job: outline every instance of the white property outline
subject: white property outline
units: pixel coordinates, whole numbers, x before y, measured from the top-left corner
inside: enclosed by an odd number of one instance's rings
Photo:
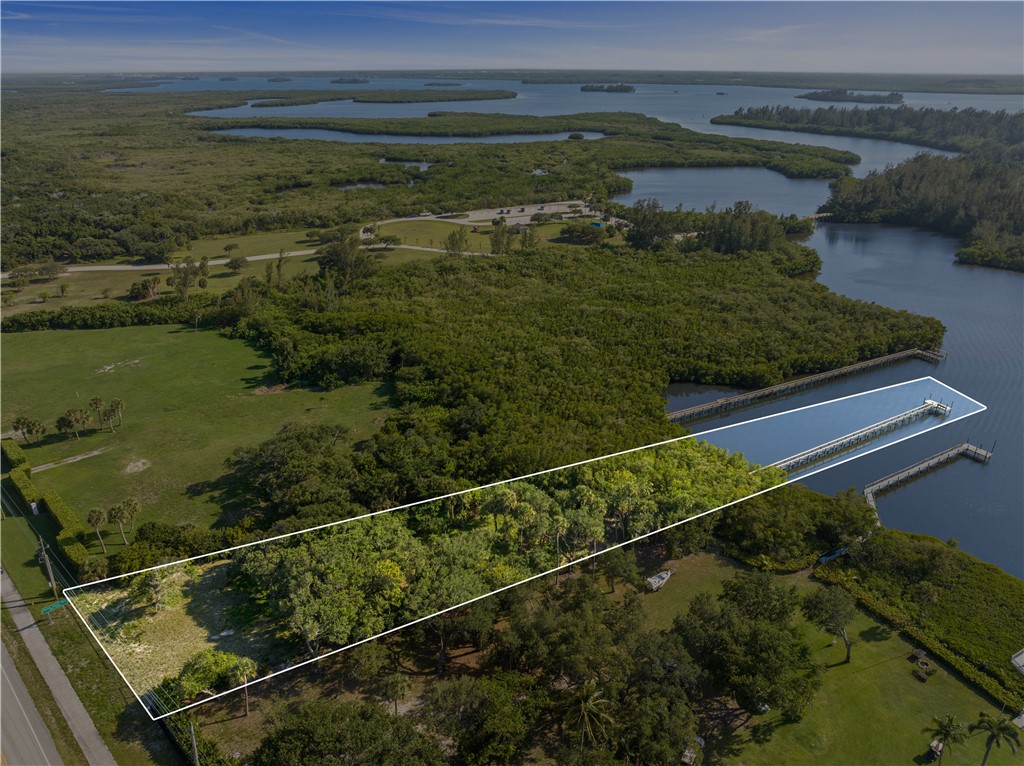
[[[986,405],[931,376],[918,378],[783,411],[699,432],[572,463],[443,495],[263,539],[204,554],[198,555],[63,589],[62,593],[117,672],[152,720],[159,720],[233,693],[244,687],[265,681],[351,649],[364,643],[381,638],[543,577],[560,571],[713,513],[796,482],[801,482],[814,475],[988,410]],[[405,623],[263,676],[156,716],[127,678],[78,608],[72,595],[73,591],[189,562],[220,556],[239,550],[431,503],[543,475],[710,434],[891,389],[923,382],[929,381],[957,394],[977,406],[976,410],[955,417],[942,419],[939,423],[870,449],[854,453],[773,486],[619,543],[494,590]],[[153,689],[145,692],[152,697]]]

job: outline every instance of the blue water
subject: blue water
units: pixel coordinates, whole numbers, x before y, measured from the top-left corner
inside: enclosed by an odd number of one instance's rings
[[[584,93],[575,85],[523,85],[517,81],[464,81],[464,89],[499,89],[515,91],[519,94],[515,99],[481,101],[386,104],[339,101],[283,107],[252,107],[248,105],[194,113],[201,116],[224,117],[396,118],[425,117],[431,112],[446,111],[548,116],[573,113],[619,111],[638,112],[697,131],[738,137],[831,147],[857,153],[863,160],[852,169],[857,176],[898,163],[922,151],[939,152],[912,145],[866,139],[775,131],[709,124],[710,117],[731,113],[741,106],[764,105],[805,105],[813,103],[795,98],[802,90],[757,87],[725,88],[726,96],[717,96],[715,86],[682,86],[638,85],[634,94]],[[243,78],[236,82],[219,84],[214,77],[205,80],[169,82],[151,90],[193,91],[198,90],[234,90],[306,88],[329,89],[421,89],[421,80],[375,79],[369,85],[354,86],[329,85],[328,78],[295,78],[294,82],[282,84],[266,83],[264,78]],[[1018,110],[1024,107],[1019,97],[954,94],[906,94],[909,105]]]
[[[613,196],[614,201],[626,205],[632,205],[636,200],[654,197],[667,209],[681,208],[702,210],[715,203],[719,209],[732,205],[738,200],[750,201],[755,207],[780,215],[795,213],[802,216],[813,214],[828,197],[828,181],[788,178],[776,172],[762,168],[657,168],[619,173],[633,181],[632,192]]]
[[[956,239],[916,229],[883,225],[821,224],[807,243],[818,251],[824,262],[819,281],[840,294],[939,318],[948,329],[943,346],[949,357],[938,366],[914,360],[852,377],[722,417],[689,425],[696,432],[929,375],[988,405],[988,411],[825,472],[806,481],[811,488],[830,493],[864,485],[965,440],[996,451],[988,465],[961,459],[877,499],[879,514],[886,526],[958,540],[962,548],[1024,579],[1024,352],[1024,274],[955,264]],[[666,389],[669,411],[736,393],[737,389],[685,385]]]
[[[356,143],[415,144],[443,144],[468,143],[493,144],[568,140],[569,132],[537,134],[511,134],[467,137],[463,136],[430,136],[375,134],[360,134],[348,132],[328,130],[288,128],[275,129],[253,128],[213,131],[217,134],[250,137],[316,140]],[[602,138],[604,134],[593,132],[582,132],[584,139],[593,139]]]
[[[907,439],[918,436],[980,413],[985,409],[983,405],[930,377],[904,383],[752,420],[704,433],[702,428],[695,428],[701,439],[733,452],[743,453],[748,460],[759,465],[770,465],[909,411],[930,399],[952,407],[947,417],[931,415],[917,419],[855,447],[791,472],[790,479],[800,479]]]

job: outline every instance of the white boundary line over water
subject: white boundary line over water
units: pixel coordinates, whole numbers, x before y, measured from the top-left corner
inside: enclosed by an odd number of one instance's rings
[[[152,720],[158,720],[230,694],[245,686],[256,684],[316,662],[362,644],[391,634],[521,585],[581,563],[694,520],[809,477],[987,410],[987,406],[931,376],[919,378],[829,400],[659,442],[487,484],[354,517],[170,562],[64,589],[63,594],[115,669]],[[710,434],[842,401],[914,384],[928,380],[977,405],[977,410],[942,421],[917,432],[832,462],[771,487],[625,541],[505,586],[315,657],[292,665],[241,685],[155,716],[109,653],[75,603],[73,591],[193,561],[220,556],[231,552],[349,523],[547,474]]]

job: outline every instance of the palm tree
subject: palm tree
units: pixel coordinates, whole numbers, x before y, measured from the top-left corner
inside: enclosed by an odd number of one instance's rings
[[[119,428],[122,424],[124,404],[123,400],[119,398],[115,398],[111,400],[110,405],[111,409],[117,414],[118,421]]]
[[[28,429],[28,434],[34,437],[41,438],[47,432],[48,428],[42,421],[33,418],[29,420]]]
[[[77,440],[78,435],[74,421],[66,414],[59,417],[56,422],[56,427],[58,431],[66,436],[74,432]]]
[[[130,497],[122,502],[126,518],[130,521],[130,532],[134,533],[134,527],[136,518],[141,509],[141,503],[135,497]]]
[[[15,418],[12,424],[13,431],[19,432],[27,445],[29,442],[29,435],[32,424],[32,420],[29,418],[24,416],[20,416]]]
[[[95,528],[97,536],[100,542],[104,554],[107,553],[104,540],[100,531],[100,527],[108,522],[108,513],[100,508],[94,508],[89,513],[87,519],[88,523]]]
[[[119,529],[124,543],[127,547],[128,543],[123,529],[123,525],[127,518],[126,510],[123,503],[119,503],[111,507],[108,512],[108,517],[109,521],[117,524]]]
[[[589,681],[573,692],[563,704],[563,721],[568,727],[579,730],[581,748],[588,742],[595,744],[601,739],[607,739],[607,727],[615,722],[607,709],[612,705],[605,697],[594,681]]]
[[[928,734],[942,745],[942,749],[939,754],[939,764],[940,764],[947,748],[953,744],[963,744],[966,740],[967,734],[964,725],[955,721],[955,715],[948,714],[941,719],[933,717],[931,726],[922,728],[922,733]]]
[[[250,658],[246,657],[237,657],[233,666],[230,672],[230,683],[237,685],[243,685],[245,700],[245,715],[249,716],[248,682],[258,674],[258,666],[256,662]]]
[[[993,717],[982,711],[977,722],[969,725],[968,729],[971,735],[986,734],[986,748],[982,763],[985,766],[993,745],[1000,749],[1003,742],[1008,745],[1012,753],[1016,753],[1017,747],[1021,744],[1020,735],[1015,725],[1008,716],[1001,714],[997,717]]]
[[[89,402],[89,407],[96,415],[98,425],[101,429],[103,423],[102,416],[102,412],[104,408],[104,402],[102,398],[98,397],[93,397]]]
[[[115,409],[111,406],[104,408],[101,413],[103,422],[106,422],[112,433],[116,433],[113,421],[117,414]]]
[[[77,435],[77,430],[83,428],[89,424],[91,417],[88,411],[84,409],[78,408],[74,409],[68,410],[67,415],[72,418],[76,425],[76,437]]]

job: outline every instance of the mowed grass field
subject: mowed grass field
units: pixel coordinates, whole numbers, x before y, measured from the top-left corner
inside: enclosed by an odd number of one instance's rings
[[[353,443],[374,433],[391,410],[388,392],[382,384],[368,383],[325,392],[297,389],[260,393],[279,384],[268,358],[243,342],[224,338],[214,331],[167,326],[80,331],[47,331],[4,335],[2,353],[3,431],[8,431],[15,416],[40,418],[51,429],[40,444],[25,445],[29,460],[34,467],[97,451],[95,456],[34,473],[33,478],[41,490],[57,489],[83,520],[93,506],[107,508],[129,496],[138,497],[144,507],[136,523],[154,520],[210,526],[220,510],[205,485],[224,475],[224,462],[237,447],[253,446],[275,434],[285,422],[342,423],[350,428]],[[92,397],[125,401],[124,424],[114,432],[90,428],[78,439],[55,433],[55,419],[69,408],[86,408]],[[123,545],[115,525],[104,534],[113,554]],[[85,539],[92,552],[101,552],[93,534]]]
[[[706,763],[727,766],[796,766],[826,764],[833,766],[885,766],[920,763],[931,739],[920,730],[931,725],[931,717],[952,714],[965,725],[976,721],[980,710],[996,716],[1000,711],[942,666],[925,684],[911,676],[915,665],[907,659],[916,648],[862,611],[847,631],[854,643],[850,665],[842,664],[846,650],[841,642],[797,616],[796,622],[812,649],[813,660],[826,666],[822,686],[799,723],[785,723],[777,711],[753,717],[749,723],[707,754]],[[731,579],[739,569],[723,558],[702,553],[670,564],[675,573],[660,591],[642,596],[649,628],[669,628],[676,614],[685,614],[694,596],[701,592],[720,593],[722,580]],[[980,764],[985,750],[983,737],[973,737],[964,745],[951,747],[943,763]],[[1001,750],[993,749],[988,765],[1022,763],[1022,756],[1013,754],[1004,746]],[[818,586],[803,573],[779,577],[787,585],[795,585],[802,594]]]

